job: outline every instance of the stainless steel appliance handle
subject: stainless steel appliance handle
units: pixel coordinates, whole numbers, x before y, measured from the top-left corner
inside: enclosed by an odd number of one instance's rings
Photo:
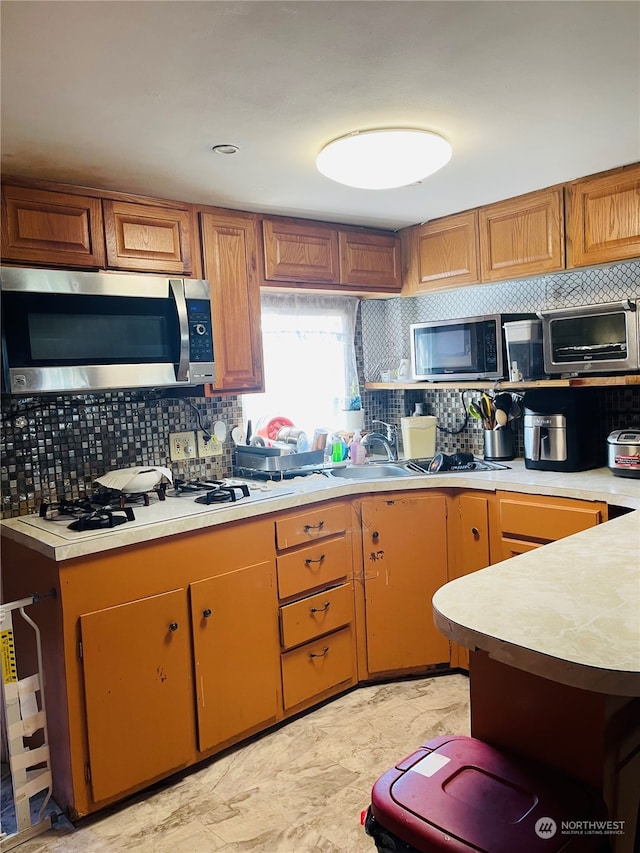
[[[180,342],[179,359],[176,378],[177,381],[188,381],[189,377],[189,357],[190,353],[188,319],[186,300],[184,290],[184,284],[183,280],[170,279],[169,284],[176,306],[178,318],[180,338]]]
[[[531,460],[535,462],[540,461],[540,443],[541,439],[540,434],[540,426],[535,424],[532,428],[532,453]]]

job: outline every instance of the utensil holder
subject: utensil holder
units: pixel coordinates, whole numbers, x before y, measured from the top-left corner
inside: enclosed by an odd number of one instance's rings
[[[507,427],[491,430],[484,430],[484,459],[491,461],[506,461],[513,460],[515,456],[514,449],[514,436],[512,430]]]

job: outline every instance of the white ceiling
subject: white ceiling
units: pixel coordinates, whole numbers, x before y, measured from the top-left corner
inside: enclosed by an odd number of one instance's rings
[[[538,2],[335,0],[284,2],[274,0],[114,2],[2,0],[2,166],[5,173],[248,210],[397,228],[640,160],[640,5],[636,2]],[[345,188],[318,174],[313,163],[321,145],[347,132],[383,126],[412,126],[440,132],[454,145],[451,163],[419,185],[381,192]],[[230,158],[211,153],[218,143],[235,143],[241,151]]]

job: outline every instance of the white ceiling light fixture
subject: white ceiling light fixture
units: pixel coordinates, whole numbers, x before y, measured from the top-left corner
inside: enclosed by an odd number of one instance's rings
[[[365,131],[357,131],[332,141],[323,148],[316,158],[316,166],[323,175],[337,182],[353,187],[365,189],[387,189],[401,187],[417,182],[439,170],[449,161],[452,155],[451,145],[441,136],[433,132],[416,129],[380,129]]]

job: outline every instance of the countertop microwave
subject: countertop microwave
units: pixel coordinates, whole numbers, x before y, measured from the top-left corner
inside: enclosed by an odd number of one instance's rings
[[[0,273],[2,308],[2,374],[4,390],[12,394],[77,393],[119,389],[201,385],[215,381],[213,340],[209,282],[201,280],[150,276],[4,267]]]
[[[497,314],[451,320],[417,323],[410,326],[410,347],[412,376],[414,380],[432,381],[467,380],[497,380],[505,378],[507,360],[503,327],[505,322],[535,318],[535,314]]]
[[[545,371],[550,374],[632,373],[640,370],[640,359],[638,302],[628,299],[616,302],[542,311],[538,315],[542,321],[544,363]]]

